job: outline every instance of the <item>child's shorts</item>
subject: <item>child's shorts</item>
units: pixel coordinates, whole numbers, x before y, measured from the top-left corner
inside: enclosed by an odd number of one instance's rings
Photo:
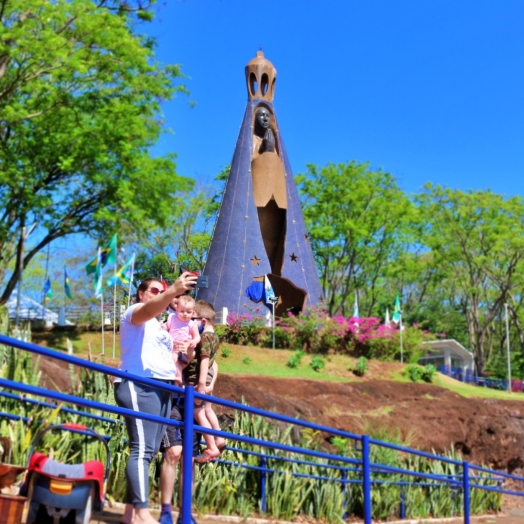
[[[168,448],[174,446],[183,446],[183,428],[168,425],[160,447],[160,451],[163,452]],[[177,394],[173,399],[172,407],[170,417],[170,419],[180,422],[183,422],[184,418],[184,398]],[[202,438],[202,434],[200,433],[194,432],[193,437],[193,456],[197,456],[199,453],[199,444]]]
[[[209,386],[211,383],[214,377],[214,367],[210,367],[208,370],[208,371],[206,379],[206,386]]]

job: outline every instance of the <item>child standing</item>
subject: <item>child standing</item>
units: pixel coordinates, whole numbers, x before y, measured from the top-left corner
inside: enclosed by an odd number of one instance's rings
[[[176,368],[175,382],[179,385],[183,384],[182,376],[182,372],[188,362],[186,355],[180,351],[180,345],[187,345],[187,349],[194,349],[200,341],[197,322],[192,319],[194,313],[195,301],[190,295],[182,295],[172,301],[171,306],[176,312],[169,315],[166,326],[169,333],[173,341],[173,357]]]
[[[199,301],[195,307],[195,317],[201,333],[201,340],[195,351],[194,358],[183,371],[184,383],[195,387],[196,391],[203,394],[212,392],[209,386],[215,382],[217,377],[212,375],[218,368],[214,366],[215,358],[219,348],[219,338],[214,329],[214,324],[216,313],[212,305],[204,301]],[[195,420],[199,426],[220,431],[221,429],[216,415],[213,410],[211,402],[195,402]],[[220,437],[214,437],[208,434],[203,434],[206,445],[206,449],[194,460],[199,463],[205,463],[217,458],[226,447],[225,440]]]

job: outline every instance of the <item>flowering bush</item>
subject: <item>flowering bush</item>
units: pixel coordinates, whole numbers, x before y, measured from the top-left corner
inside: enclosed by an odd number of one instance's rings
[[[242,314],[230,313],[227,318],[227,325],[217,332],[222,340],[229,343],[244,345],[258,345],[260,341],[260,337],[265,325],[265,318],[255,312],[255,314],[251,315],[246,313]]]
[[[304,312],[298,315],[291,314],[276,320],[275,333],[275,348],[303,350],[308,353],[348,353],[353,355],[384,360],[400,360],[400,331],[396,324],[385,325],[379,317],[347,318],[340,315],[330,317],[324,309],[317,307],[307,307]],[[228,317],[228,325],[216,330],[223,341],[236,344],[262,345],[266,347],[272,347],[273,332],[265,326],[266,319],[256,311],[253,315],[231,313]],[[435,337],[428,332],[423,330],[418,326],[403,326],[402,337],[404,361],[416,362],[420,356],[422,342]]]

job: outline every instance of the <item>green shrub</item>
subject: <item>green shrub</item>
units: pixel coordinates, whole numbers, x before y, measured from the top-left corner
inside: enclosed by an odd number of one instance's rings
[[[250,365],[252,363],[252,359],[249,357],[245,357],[242,362],[247,365]]]
[[[231,353],[231,349],[226,347],[224,347],[221,352],[221,356],[225,358],[229,357]]]
[[[288,362],[287,361],[287,366],[291,368],[295,368],[299,366],[303,357],[304,357],[304,352],[301,350],[296,350],[290,358]]]
[[[363,344],[366,356],[385,361],[400,361],[400,331],[396,330],[383,330],[382,336],[374,336],[367,339]],[[422,352],[421,348],[423,341],[433,338],[431,335],[427,334],[415,327],[403,326],[402,337],[403,355],[404,361],[412,363],[418,362]]]
[[[433,365],[431,364],[427,364],[429,365],[426,365],[423,372],[422,379],[426,382],[430,383],[432,382],[434,377],[437,372],[437,368]]]
[[[274,329],[275,348],[280,349],[287,349],[291,348],[296,347],[297,343],[290,329],[286,327],[278,325],[279,321],[277,319],[277,324]],[[273,348],[273,328],[265,328],[264,333],[262,337],[261,343],[262,347]]]
[[[368,368],[368,360],[363,356],[361,357],[360,357],[353,371],[354,374],[361,377],[364,376],[364,375]]]
[[[416,382],[423,379],[424,373],[425,372],[424,368],[418,365],[414,364],[408,364],[403,371],[403,375],[407,377],[414,382]]]
[[[217,324],[214,326],[215,332],[218,335],[221,340],[225,339],[226,334],[228,330],[227,325],[221,324]]]
[[[314,356],[310,364],[313,370],[317,372],[321,372],[324,368],[325,367],[325,363],[323,359],[319,355],[315,355],[317,356]]]

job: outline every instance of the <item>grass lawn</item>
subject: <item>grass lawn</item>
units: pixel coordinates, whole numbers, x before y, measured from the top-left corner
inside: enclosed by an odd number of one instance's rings
[[[435,385],[448,389],[466,397],[473,397],[490,398],[508,400],[517,400],[524,401],[524,393],[509,393],[504,391],[481,387],[464,383],[447,376],[439,373],[434,381]]]
[[[82,358],[86,358],[90,349],[92,357],[99,357],[102,352],[102,337],[100,332],[84,332],[80,333],[75,331],[52,331],[48,332],[36,332],[32,333],[32,341],[36,344],[60,351],[67,351],[67,338],[72,342],[74,350],[74,355]],[[112,329],[104,332],[104,350],[106,355],[112,355],[113,349],[113,333]],[[119,333],[116,333],[115,348],[115,358],[119,358]]]
[[[292,368],[286,365],[294,351],[292,350],[272,349],[226,344],[222,344],[217,360],[219,367],[219,372],[235,374],[257,374],[285,378],[304,378],[346,382],[356,379],[349,369],[350,365],[354,365],[355,359],[342,355],[321,356],[326,366],[320,371],[315,371],[310,365],[314,355],[305,355],[298,367]],[[225,358],[225,347],[231,353]]]

